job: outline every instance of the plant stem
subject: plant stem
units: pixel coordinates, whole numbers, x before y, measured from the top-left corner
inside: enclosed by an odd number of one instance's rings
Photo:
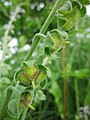
[[[0,114],[0,120],[3,120],[3,118],[5,115],[8,108],[8,104],[10,97],[12,93],[12,90],[8,89],[6,95],[3,106],[2,110]],[[14,80],[11,85],[14,86],[15,86]]]
[[[66,115],[67,103],[67,81],[65,77],[64,80],[64,120],[66,120]],[[64,77],[65,75],[65,65],[66,67],[65,62],[66,50],[66,46],[64,46],[62,53],[62,67]]]
[[[40,33],[44,34],[46,30],[52,21],[56,12],[63,0],[57,0],[54,6],[46,20],[42,27],[40,31]],[[11,93],[8,89],[7,94],[5,98],[4,104],[2,110],[0,119],[4,119],[3,118],[6,112],[8,107],[8,103],[11,95],[12,94],[12,90]],[[37,45],[39,41],[39,40],[36,36],[36,39],[34,39],[34,44],[33,42],[32,46],[30,50],[26,56],[25,60],[29,60],[33,53],[35,49],[35,48]],[[16,85],[13,85],[14,81],[12,83],[13,87],[14,86]]]
[[[47,18],[40,31],[40,33],[44,34],[46,30],[52,21],[56,12],[58,8],[62,2],[62,0],[57,0],[52,10]],[[33,52],[37,45],[40,39],[38,39],[37,36],[34,40],[34,43],[32,45],[30,50],[26,56],[25,60],[29,60],[33,53]]]
[[[79,95],[78,86],[77,79],[74,80],[75,88],[76,100],[76,104],[77,114],[79,114]]]
[[[25,120],[26,114],[28,110],[28,107],[26,107],[23,111],[19,120]]]

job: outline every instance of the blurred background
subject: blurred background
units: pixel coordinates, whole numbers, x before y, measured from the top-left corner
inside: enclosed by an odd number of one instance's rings
[[[8,85],[10,85],[11,81],[13,80],[13,76],[15,72],[19,67],[29,49],[30,49],[32,41],[33,36],[37,33],[38,33],[44,22],[51,10],[56,0],[11,0],[0,0],[0,110],[1,110],[4,97],[5,97],[5,90]],[[87,12],[85,17],[79,20],[76,27],[76,31],[71,32],[69,35],[69,41],[72,41],[71,42],[66,48],[66,63],[67,85],[67,120],[89,120],[90,118],[90,5],[87,5]],[[50,79],[48,79],[48,83],[46,88],[44,92],[46,96],[46,100],[44,101],[38,101],[38,103],[36,106],[36,111],[30,110],[28,111],[27,115],[26,120],[60,120],[63,116],[64,102],[63,104],[64,94],[64,89],[63,84],[64,82],[62,74],[62,51],[58,56],[59,56],[59,58],[55,60],[49,61],[47,66],[50,68],[52,74]],[[48,29],[49,30],[56,28],[56,25],[55,18],[50,25]]]

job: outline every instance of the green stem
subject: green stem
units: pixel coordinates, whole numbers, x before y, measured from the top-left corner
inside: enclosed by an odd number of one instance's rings
[[[25,120],[26,115],[28,110],[28,107],[26,107],[22,113],[20,119],[18,120]]]
[[[79,114],[79,95],[78,86],[77,79],[74,80],[75,88],[76,100],[76,106],[77,114]]]
[[[8,108],[8,104],[10,97],[12,93],[12,90],[8,89],[7,92],[4,102],[2,110],[0,114],[0,120],[3,120],[3,118],[5,115]],[[14,86],[15,86],[15,83],[13,81],[11,85]]]
[[[40,31],[40,33],[44,34],[46,30],[52,21],[57,10],[61,4],[63,0],[57,0],[54,6],[46,20],[42,27]],[[3,118],[6,112],[8,107],[8,103],[11,95],[12,94],[12,90],[11,93],[8,89],[7,93],[4,103],[3,108],[1,114],[1,118],[0,119],[4,119]],[[29,60],[33,53],[39,41],[40,40],[36,37],[34,40],[34,42],[31,47],[31,48],[26,56],[25,60]],[[12,85],[14,83],[13,81]],[[15,86],[14,84],[13,86]]]
[[[48,27],[52,21],[56,12],[62,1],[63,0],[57,0],[52,10],[47,18],[40,31],[41,34],[44,34]],[[26,56],[25,60],[29,60],[33,53],[33,52],[35,49],[40,39],[38,39],[37,36],[34,40],[34,43],[32,45],[30,50]]]

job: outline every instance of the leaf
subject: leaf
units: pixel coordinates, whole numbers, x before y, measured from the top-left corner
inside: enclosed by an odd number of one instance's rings
[[[86,13],[86,9],[85,6],[83,6],[80,12],[81,13],[81,17],[84,17]]]
[[[18,106],[19,102],[19,98],[17,97],[14,99],[10,100],[9,104],[8,105],[8,112],[10,115],[11,116],[15,117],[19,116],[19,107]]]
[[[44,46],[42,47],[37,50],[37,54],[36,57],[38,58],[44,55],[45,53],[45,47]]]
[[[84,103],[85,106],[90,106],[90,79],[88,83],[86,96]]]
[[[36,91],[36,95],[38,99],[44,101],[42,100],[46,100],[46,97],[44,93],[42,92],[44,91],[38,90]]]
[[[90,77],[90,70],[86,69],[79,69],[81,70],[76,70],[71,72],[70,75],[70,76],[75,77],[79,79],[83,79],[88,77],[89,75]]]
[[[80,0],[81,4],[84,5],[88,4],[90,1],[88,0]]]
[[[66,23],[67,24],[65,24],[61,27],[65,30],[69,30],[73,27],[74,23],[74,21],[72,17],[68,17],[68,19]]]
[[[45,70],[47,72],[47,76],[50,77],[51,75],[51,73],[48,67],[45,66],[40,64],[39,66],[38,64],[39,70]]]
[[[57,82],[56,83],[56,79],[51,78],[51,85],[49,89],[49,92],[54,96],[56,105],[61,116],[63,115],[63,108],[62,95],[61,91]]]
[[[56,16],[57,20],[57,24],[58,28],[61,27],[66,24],[68,20],[67,19],[63,17],[58,14]]]
[[[41,88],[44,89],[46,88],[47,84],[47,79],[44,80],[44,81],[40,83]]]
[[[59,29],[54,29],[49,32],[48,33],[49,40],[50,38],[52,42],[53,41],[54,44],[50,46],[45,46],[45,53],[50,56],[52,57],[56,57],[56,54],[59,53],[57,52],[61,50],[64,45],[64,39],[65,41],[68,37],[67,33],[66,32]],[[46,37],[47,39],[47,36]]]
[[[17,88],[10,85],[10,86],[7,87],[7,91],[10,90],[14,91],[13,92],[13,96],[15,92],[15,96],[20,96],[20,93],[18,89]]]
[[[63,14],[64,15],[69,14],[72,10],[72,5],[70,1],[68,1],[57,11],[62,15]]]
[[[5,84],[10,84],[11,83],[10,79],[9,79],[6,77],[2,77],[0,81]]]
[[[27,60],[29,61],[24,61],[23,64],[24,67],[29,66],[27,67],[32,67],[36,61],[37,60]]]
[[[44,81],[48,75],[46,74],[48,74],[48,70],[45,66],[41,65],[38,65],[39,71],[39,72],[35,80],[37,82],[35,83],[40,83]]]
[[[50,47],[50,46],[54,45],[54,41],[52,41],[52,37],[48,31],[47,33],[44,44],[45,44],[46,47]]]

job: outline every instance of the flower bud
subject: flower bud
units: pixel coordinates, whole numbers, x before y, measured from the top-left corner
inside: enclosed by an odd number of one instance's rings
[[[30,85],[30,81],[27,76],[26,76],[24,72],[22,72],[18,74],[17,79],[20,83],[21,84],[24,86],[26,86]]]
[[[39,72],[36,79],[36,83],[39,83],[43,81],[47,76],[47,74],[45,70],[43,70]]]
[[[26,65],[24,70],[26,77],[27,75],[30,80],[34,80],[36,77],[38,73],[38,67],[35,65],[34,65],[30,67],[27,66]]]
[[[28,103],[29,105],[31,101],[32,103],[32,98],[33,98],[30,92],[26,91],[22,93],[21,96],[19,104],[20,107],[28,106]]]

